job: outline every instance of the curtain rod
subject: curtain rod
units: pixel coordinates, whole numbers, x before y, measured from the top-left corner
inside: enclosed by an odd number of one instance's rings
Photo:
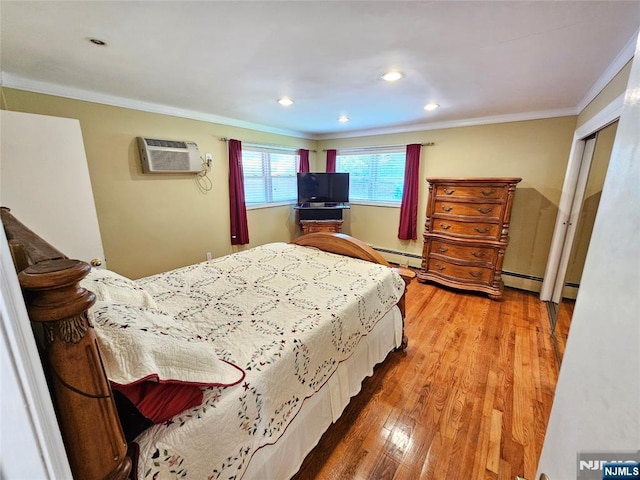
[[[387,148],[394,148],[407,147],[403,144],[399,144],[397,145],[381,145],[365,147],[345,147],[341,149],[346,150],[359,151],[357,150],[363,151]],[[420,146],[435,146],[435,142],[428,142],[426,143],[421,143]],[[323,149],[324,153],[329,149]],[[340,148],[334,150],[341,150]]]
[[[254,142],[241,142],[247,146],[262,147],[285,150],[298,150],[303,147],[287,146],[283,145]],[[223,137],[218,140],[226,142],[230,139]],[[308,150],[311,152],[317,153],[317,150]]]

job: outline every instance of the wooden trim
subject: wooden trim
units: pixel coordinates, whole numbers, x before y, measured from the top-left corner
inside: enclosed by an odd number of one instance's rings
[[[456,184],[460,182],[464,182],[473,186],[474,184],[486,186],[494,184],[502,186],[506,183],[518,183],[523,179],[519,177],[430,177],[426,179],[430,185],[433,184],[445,185],[450,184]]]
[[[317,232],[299,237],[291,243],[303,246],[314,247],[329,252],[357,258],[386,266],[390,266],[388,262],[377,252],[365,243],[353,237],[339,233]]]

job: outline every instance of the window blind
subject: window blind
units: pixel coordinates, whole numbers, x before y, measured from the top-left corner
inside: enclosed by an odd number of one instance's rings
[[[252,205],[268,203],[293,202],[297,200],[297,179],[296,175],[298,159],[297,151],[292,149],[243,144],[242,155],[245,191],[245,201],[247,205]]]
[[[351,202],[363,201],[364,202],[401,204],[404,183],[404,175],[406,156],[406,146],[394,146],[390,147],[372,147],[360,149],[342,149],[337,152],[336,171],[341,172],[348,172],[350,176],[349,198]]]

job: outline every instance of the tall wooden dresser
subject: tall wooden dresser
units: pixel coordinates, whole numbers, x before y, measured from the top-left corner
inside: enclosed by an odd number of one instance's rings
[[[491,299],[499,300],[503,294],[502,267],[504,255],[508,242],[508,234],[512,203],[519,178],[429,178],[429,197],[427,207],[421,270],[417,275],[418,280],[423,282],[430,281],[455,288],[485,292]]]

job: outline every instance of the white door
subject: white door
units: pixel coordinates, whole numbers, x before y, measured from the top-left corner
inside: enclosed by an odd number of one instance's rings
[[[593,158],[597,136],[595,134],[585,140],[584,149],[573,200],[569,213],[564,222],[566,229],[564,232],[564,241],[557,274],[554,285],[551,301],[556,304],[560,303],[565,285],[565,280],[570,257],[574,242],[579,217],[581,213],[589,172]]]
[[[34,338],[6,238],[0,233],[0,427],[0,478],[4,480],[31,480],[68,479],[72,478],[63,442]]]
[[[10,208],[15,217],[67,256],[89,262],[96,261],[105,266],[104,254],[79,120],[7,111],[2,110],[0,120],[1,143],[0,156],[0,205]]]
[[[640,42],[639,38],[605,183],[601,198],[582,277],[571,329],[561,369],[536,477],[545,472],[551,480],[575,479],[581,468],[581,478],[603,478],[600,471],[590,471],[576,460],[578,455],[597,452],[604,454],[637,452],[640,448],[640,321],[640,191],[638,184],[640,173]]]

